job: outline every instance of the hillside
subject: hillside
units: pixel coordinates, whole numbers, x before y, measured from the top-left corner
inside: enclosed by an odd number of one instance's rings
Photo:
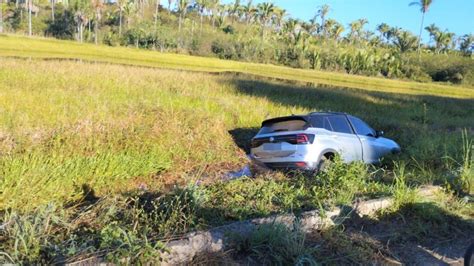
[[[272,78],[304,82],[369,90],[417,95],[428,95],[461,98],[474,98],[474,89],[457,86],[452,86],[429,83],[421,83],[360,76],[338,73],[299,69],[270,65],[247,63],[203,57],[171,54],[128,48],[111,47],[88,44],[82,44],[70,41],[62,41],[50,39],[30,38],[12,35],[0,35],[0,55],[4,56],[28,58],[46,58],[87,60],[93,62],[100,62],[152,67],[210,72],[237,72]]]

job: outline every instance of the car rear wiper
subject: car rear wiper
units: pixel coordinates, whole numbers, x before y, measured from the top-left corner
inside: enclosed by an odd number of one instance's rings
[[[272,131],[272,133],[277,132],[288,131],[288,129],[279,129]]]

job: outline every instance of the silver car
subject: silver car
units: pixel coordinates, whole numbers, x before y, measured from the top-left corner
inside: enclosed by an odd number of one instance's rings
[[[251,159],[258,165],[265,166],[272,169],[286,169],[319,170],[324,169],[335,155],[339,155],[344,162],[362,161],[371,164],[378,163],[381,157],[387,154],[400,152],[400,147],[395,141],[382,137],[384,131],[376,131],[359,118],[345,113],[331,112],[316,112],[306,115],[296,115],[275,118],[263,121],[261,129],[251,141]]]

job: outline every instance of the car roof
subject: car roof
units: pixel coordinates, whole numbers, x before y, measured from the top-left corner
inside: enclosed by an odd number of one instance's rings
[[[336,112],[328,111],[326,112],[311,112],[308,114],[309,116],[318,115],[348,115],[347,113],[343,112]]]

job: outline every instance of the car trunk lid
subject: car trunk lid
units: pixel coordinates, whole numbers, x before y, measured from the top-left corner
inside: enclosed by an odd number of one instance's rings
[[[252,151],[255,156],[261,158],[286,157],[295,153],[298,149],[298,145],[312,143],[314,139],[314,135],[308,134],[304,134],[303,131],[307,129],[309,125],[308,120],[305,116],[291,116],[287,117],[283,117],[271,119],[264,121],[260,130],[256,138],[252,139]]]

